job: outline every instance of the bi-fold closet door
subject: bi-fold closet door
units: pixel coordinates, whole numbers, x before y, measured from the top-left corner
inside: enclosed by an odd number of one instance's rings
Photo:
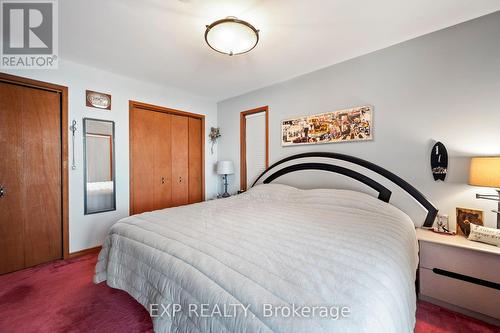
[[[203,160],[203,154],[202,119],[178,114],[156,111],[147,108],[133,107],[130,111],[130,138],[131,188],[130,213],[133,214],[198,202],[203,200],[203,176],[202,172]]]
[[[0,274],[6,273],[54,260],[62,257],[62,173],[61,96],[59,92],[7,82],[0,81]]]

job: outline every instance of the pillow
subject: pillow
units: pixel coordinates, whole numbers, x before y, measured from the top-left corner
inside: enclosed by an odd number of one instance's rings
[[[247,190],[246,192],[250,197],[264,199],[269,199],[284,200],[289,198],[292,193],[299,191],[297,188],[291,186],[280,184],[261,184]]]
[[[498,246],[500,247],[500,229],[495,229],[477,225],[470,223],[470,233],[468,237],[468,240],[481,242]]]

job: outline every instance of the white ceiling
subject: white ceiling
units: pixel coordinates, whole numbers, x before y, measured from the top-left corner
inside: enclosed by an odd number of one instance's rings
[[[61,39],[60,51],[63,58],[139,79],[175,87],[218,101],[278,82],[358,56],[434,31],[496,11],[500,10],[500,0],[245,0],[65,0],[59,2]],[[232,57],[216,53],[205,44],[204,37],[205,25],[227,16],[235,16],[248,21],[259,29],[261,38],[256,48],[250,53]]]

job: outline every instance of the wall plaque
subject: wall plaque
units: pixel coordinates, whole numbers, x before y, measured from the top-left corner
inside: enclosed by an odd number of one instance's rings
[[[86,105],[87,107],[91,107],[108,110],[111,110],[111,95],[88,90],[86,90]]]

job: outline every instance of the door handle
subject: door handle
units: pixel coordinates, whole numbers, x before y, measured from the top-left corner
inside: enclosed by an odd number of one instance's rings
[[[0,186],[0,198],[4,197],[6,193],[6,189],[5,191],[4,187]]]
[[[182,181],[182,177],[179,177],[179,181],[181,184]]]
[[[161,183],[164,184],[165,184],[165,178],[163,177],[161,177]]]

